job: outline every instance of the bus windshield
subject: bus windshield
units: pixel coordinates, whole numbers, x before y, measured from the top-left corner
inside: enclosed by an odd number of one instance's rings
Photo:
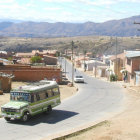
[[[10,100],[19,101],[25,101],[29,102],[29,98],[30,96],[29,95],[31,94],[27,93],[13,92],[11,92],[10,95]]]

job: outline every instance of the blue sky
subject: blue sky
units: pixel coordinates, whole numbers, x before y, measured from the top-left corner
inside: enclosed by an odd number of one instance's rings
[[[140,0],[0,0],[0,19],[15,19],[24,20],[37,21],[58,22],[85,22],[89,21],[96,22],[104,22],[109,20],[126,18],[131,16],[140,15]]]

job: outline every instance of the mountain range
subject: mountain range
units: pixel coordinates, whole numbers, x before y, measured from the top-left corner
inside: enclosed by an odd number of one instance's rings
[[[128,18],[117,20],[113,20],[101,23],[88,22],[84,23],[70,23],[58,22],[54,23],[42,22],[33,22],[29,21],[25,22],[14,22],[6,20],[7,21],[0,20],[0,36],[5,37],[63,37],[82,36],[89,36],[93,35],[102,36],[118,36],[122,37],[129,36],[136,36],[140,35],[140,32],[137,30],[140,29],[140,24],[134,24],[134,22],[140,22],[140,15],[136,16],[135,16]]]

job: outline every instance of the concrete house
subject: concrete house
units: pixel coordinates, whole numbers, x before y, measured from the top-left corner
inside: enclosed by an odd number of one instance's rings
[[[111,57],[110,58],[110,71],[113,71],[109,73],[112,74],[110,73],[117,75],[118,79],[118,80],[122,80],[123,78],[123,74],[121,73],[121,69],[122,70],[124,66],[124,60],[125,62],[124,58],[125,60],[125,54],[124,53],[120,53],[122,54],[115,55]]]
[[[140,64],[140,51],[126,51],[125,54],[126,58],[125,59],[125,68],[127,72],[127,81],[134,85],[137,84],[138,84],[139,79],[138,76],[139,78]]]

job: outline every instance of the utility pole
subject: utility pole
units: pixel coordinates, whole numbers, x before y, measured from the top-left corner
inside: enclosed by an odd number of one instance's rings
[[[97,68],[96,61],[96,57],[95,60],[95,77],[96,79],[96,74]]]
[[[74,42],[73,41],[71,42],[72,48],[72,87],[74,84],[74,68],[73,55]]]
[[[115,53],[116,57],[116,74],[118,77],[118,67],[117,54],[117,37],[114,39],[116,39],[115,44],[116,49]]]
[[[65,51],[66,55],[65,53],[65,77],[66,75],[66,62],[67,52],[67,48]]]
[[[84,71],[86,71],[86,67],[85,58],[86,50],[84,50]]]

